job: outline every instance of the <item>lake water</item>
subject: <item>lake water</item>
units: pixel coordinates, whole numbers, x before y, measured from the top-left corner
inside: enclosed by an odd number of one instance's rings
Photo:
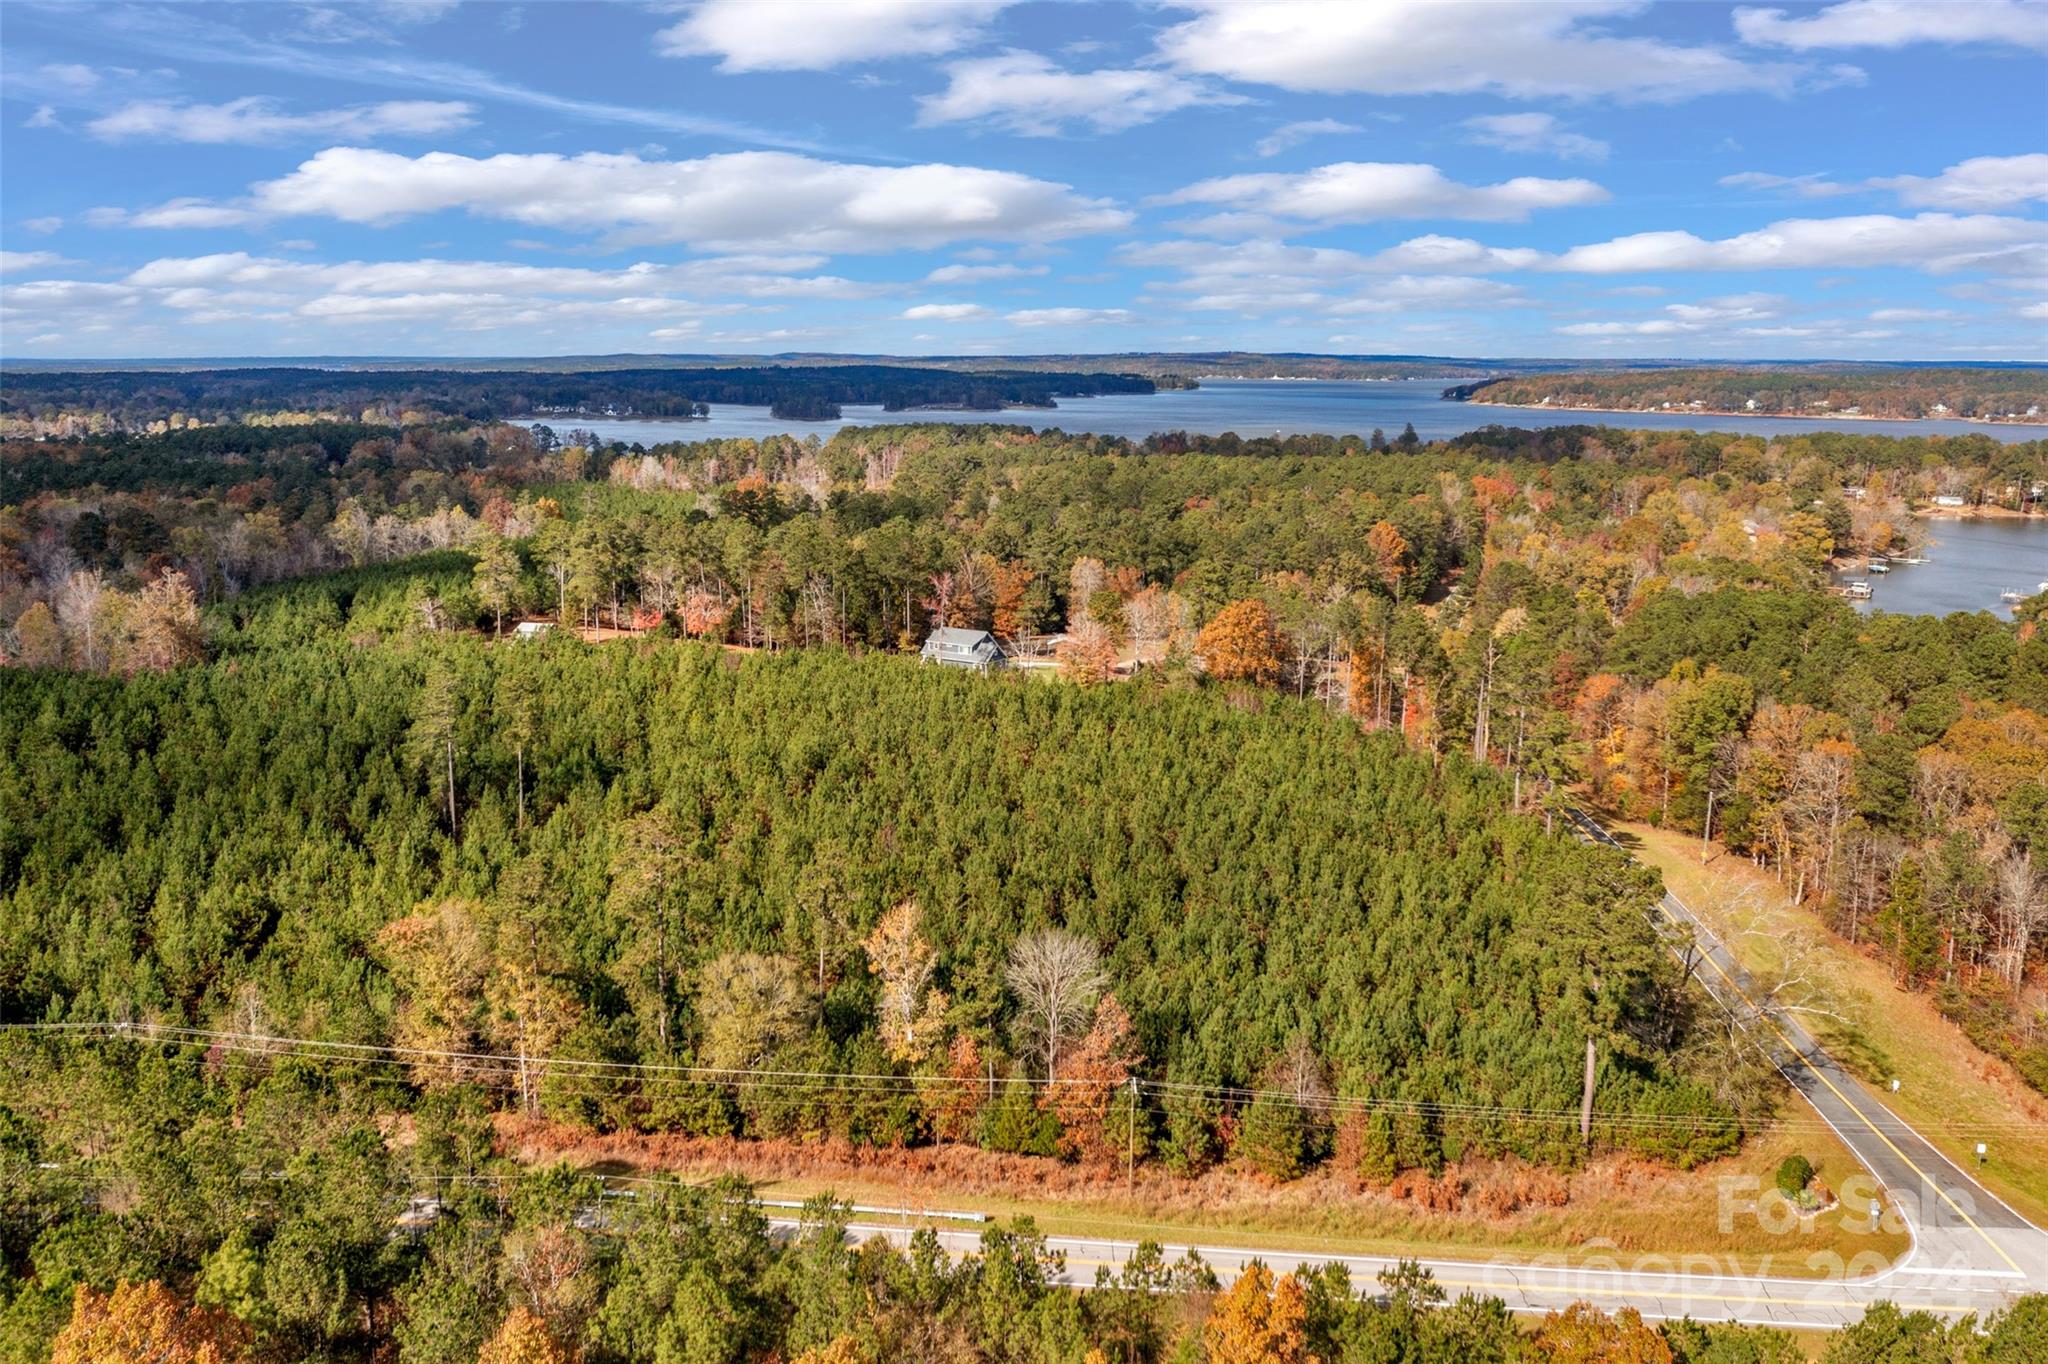
[[[1895,564],[1888,574],[1874,575],[1862,570],[1837,574],[1837,581],[1861,580],[1872,583],[1872,599],[1853,603],[1859,611],[1879,610],[1905,614],[1945,615],[1957,611],[1992,610],[2010,619],[2011,605],[2000,600],[2000,594],[2011,589],[2030,594],[2048,577],[2048,515],[2024,519],[1971,520],[1929,517],[1920,521],[1929,538],[1925,564]]]
[[[847,405],[837,421],[803,422],[770,417],[767,407],[714,404],[710,418],[698,420],[607,420],[564,417],[548,420],[554,430],[588,429],[603,439],[650,445],[664,442],[816,433],[824,439],[843,427],[914,422],[997,422],[1141,439],[1156,432],[1177,430],[1211,434],[1234,432],[1245,437],[1303,433],[1364,436],[1377,427],[1393,438],[1411,421],[1425,440],[1449,437],[1492,424],[1537,428],[1577,424],[1601,424],[1640,429],[1712,430],[1772,435],[1837,430],[1893,435],[1948,435],[1981,432],[2005,442],[2048,439],[2048,424],[1990,425],[1938,420],[1866,421],[1648,413],[1607,413],[1500,407],[1444,401],[1439,394],[1453,379],[1370,382],[1204,379],[1199,389],[1064,399],[1056,410],[1020,409],[996,414],[950,410],[886,413],[878,406]]]
[[[666,442],[815,433],[825,439],[843,427],[914,422],[997,422],[1135,438],[1170,430],[1247,436],[1305,433],[1364,436],[1377,427],[1393,438],[1411,421],[1424,439],[1451,437],[1494,423],[1529,428],[1601,423],[1628,428],[1712,430],[1777,435],[1836,430],[1888,435],[1950,435],[1981,432],[2005,442],[2048,439],[2048,425],[1989,425],[1950,421],[1864,421],[1571,411],[1497,407],[1445,401],[1439,395],[1450,380],[1406,380],[1381,382],[1204,380],[1200,389],[1061,400],[1058,410],[885,412],[877,406],[847,406],[838,421],[799,422],[771,417],[766,407],[715,405],[709,418],[694,421],[560,418],[547,423],[560,433],[583,428],[602,438],[650,446]],[[1930,563],[1898,566],[1889,575],[1843,574],[1873,582],[1874,597],[1857,608],[1928,615],[1983,609],[2011,613],[1999,594],[2010,589],[2030,591],[2048,576],[2048,516],[2023,522],[1930,519]]]

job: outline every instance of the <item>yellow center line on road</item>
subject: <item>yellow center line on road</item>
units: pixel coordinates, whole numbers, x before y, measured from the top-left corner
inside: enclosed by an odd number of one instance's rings
[[[1715,958],[1710,949],[1702,955],[1734,992],[1765,1021],[1807,1069],[1855,1115],[1856,1119],[1891,1150],[1925,1185],[1929,1185],[1992,1249],[2013,1271],[2024,1277],[2026,1273],[2011,1256],[1941,1185],[1937,1183],[1895,1144],[1864,1111],[1836,1086],[1791,1039],[1771,1012],[1758,1005]],[[1602,842],[1633,860],[1637,860],[1595,821],[1581,812],[1573,811],[1581,823],[1599,834]],[[1664,896],[1681,909],[1684,917],[1712,939],[1712,933],[1676,896],[1667,891]]]
[[[1926,1185],[1930,1186],[1999,1256],[2014,1271],[2024,1276],[2025,1272],[1997,1241],[1938,1183],[1905,1154],[1875,1122],[1816,1066],[1805,1052],[1795,1044],[1770,1011],[1757,1004],[1715,958],[1711,950],[1703,956],[1734,992],[1767,1023],[1806,1068],[1855,1115],[1856,1119],[1891,1150]],[[1673,902],[1682,905],[1673,895]]]

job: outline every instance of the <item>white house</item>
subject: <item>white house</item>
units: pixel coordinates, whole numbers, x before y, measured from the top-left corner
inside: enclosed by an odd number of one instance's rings
[[[985,671],[1007,664],[1007,654],[989,631],[946,627],[934,628],[921,649],[921,660],[947,666]]]

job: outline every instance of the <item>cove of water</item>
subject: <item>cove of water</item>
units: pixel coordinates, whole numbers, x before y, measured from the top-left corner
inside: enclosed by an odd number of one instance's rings
[[[2018,519],[1970,519],[1928,516],[1919,523],[1927,535],[1926,564],[1895,563],[1888,574],[1872,575],[1864,567],[1835,574],[1837,582],[1869,581],[1873,597],[1853,603],[1858,611],[1880,610],[1903,614],[1945,615],[1957,611],[1990,610],[2010,619],[2013,605],[2000,600],[2006,590],[2032,594],[2048,577],[2048,515]]]
[[[1377,427],[1391,440],[1410,422],[1423,439],[1442,439],[1490,425],[1545,428],[1563,425],[1604,425],[1636,429],[1707,430],[1769,436],[1834,430],[1888,436],[1986,434],[2005,443],[2048,438],[2048,424],[1981,424],[1950,420],[1864,420],[1660,413],[1570,411],[1492,406],[1446,401],[1438,395],[1452,380],[1326,381],[1203,379],[1199,389],[1061,399],[1057,410],[1017,409],[996,413],[930,409],[891,414],[874,405],[847,405],[840,420],[809,422],[773,418],[766,407],[714,404],[710,417],[699,420],[548,418],[554,430],[589,429],[601,438],[651,446],[666,442],[815,433],[824,440],[843,427],[922,422],[992,422],[1141,439],[1157,432],[1234,433],[1244,437],[1305,433],[1366,436]]]

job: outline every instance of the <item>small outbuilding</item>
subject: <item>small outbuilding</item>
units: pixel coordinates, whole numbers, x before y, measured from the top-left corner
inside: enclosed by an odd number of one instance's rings
[[[521,621],[515,625],[513,634],[516,639],[523,640],[538,639],[550,633],[553,627],[552,621]]]
[[[1004,666],[1009,659],[1000,644],[991,633],[985,630],[939,627],[929,634],[921,650],[921,660],[951,667],[968,668],[981,671]]]

